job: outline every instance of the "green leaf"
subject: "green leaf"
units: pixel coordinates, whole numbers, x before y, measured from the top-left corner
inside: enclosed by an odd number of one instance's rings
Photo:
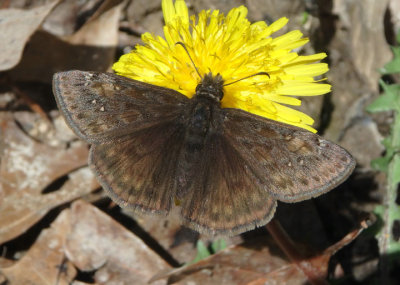
[[[388,253],[392,255],[391,256],[390,260],[393,262],[397,262],[399,260],[400,254],[400,242],[392,241],[388,246]],[[394,282],[393,284],[395,284]]]
[[[386,137],[382,140],[381,144],[382,142],[382,144],[385,148],[386,149],[391,149],[392,147],[392,136],[390,135]]]
[[[393,110],[393,103],[396,99],[396,98],[395,94],[384,94],[376,99],[369,105],[368,105],[366,109],[367,111],[372,113],[377,112],[388,111]]]
[[[396,39],[397,43],[400,44],[400,29],[397,34]]]
[[[384,156],[386,157],[382,157],[372,160],[371,163],[371,167],[375,170],[380,171],[386,173],[387,173],[388,169],[388,166],[391,158]]]
[[[301,23],[303,26],[306,22],[307,23],[309,17],[309,13],[306,11],[302,13],[302,19]]]
[[[385,148],[386,152],[384,156],[379,158],[377,158],[371,161],[371,166],[373,169],[387,173],[389,164],[391,161],[395,153],[395,149],[392,146],[392,144],[393,136],[390,134],[381,141],[382,144]]]
[[[188,264],[192,264],[197,262],[201,260],[206,258],[211,255],[211,253],[207,248],[204,243],[200,240],[198,240],[197,243],[196,248],[197,246],[197,252],[196,256],[193,261],[192,261]]]
[[[227,247],[226,242],[224,239],[218,239],[211,244],[211,248],[213,252],[213,253],[217,253],[217,252],[226,248]]]
[[[395,110],[399,112],[400,112],[400,85],[396,84],[388,85],[381,80],[380,79],[380,84],[383,89],[385,93],[376,99],[367,107],[367,111],[372,112],[378,112]]]
[[[387,74],[400,73],[400,47],[391,47],[394,56],[393,60],[387,63],[380,71],[383,74]]]

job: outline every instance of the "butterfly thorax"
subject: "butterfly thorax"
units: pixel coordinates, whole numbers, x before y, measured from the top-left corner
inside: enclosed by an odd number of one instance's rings
[[[190,111],[186,134],[186,143],[192,148],[201,148],[202,145],[207,137],[207,135],[212,127],[213,115],[216,109],[220,108],[220,101],[223,96],[223,82],[222,78],[219,74],[214,76],[210,73],[205,75],[201,82],[200,82],[196,88],[196,93],[191,102],[191,109]]]

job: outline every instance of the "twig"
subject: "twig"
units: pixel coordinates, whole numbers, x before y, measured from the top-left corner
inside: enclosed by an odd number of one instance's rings
[[[307,262],[306,258],[302,257],[296,248],[295,244],[277,220],[274,219],[268,223],[266,227],[282,251],[284,252],[291,262],[295,264],[307,277],[310,283],[314,285],[325,285],[329,284],[320,273],[320,271],[313,266],[311,262]]]

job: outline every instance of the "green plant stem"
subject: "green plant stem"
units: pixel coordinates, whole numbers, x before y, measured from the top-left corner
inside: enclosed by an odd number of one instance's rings
[[[396,165],[399,165],[400,161],[400,156],[399,152],[400,148],[400,118],[399,113],[395,111],[391,137],[392,139],[391,144],[394,150],[395,150],[394,155],[388,166],[386,191],[384,201],[383,217],[385,222],[382,231],[382,233],[379,238],[380,258],[381,281],[385,284],[390,284],[390,278],[389,273],[391,266],[391,256],[399,253],[400,247],[400,243],[394,239],[393,230],[394,221],[400,219],[400,214],[399,207],[396,202],[399,178],[396,169]]]

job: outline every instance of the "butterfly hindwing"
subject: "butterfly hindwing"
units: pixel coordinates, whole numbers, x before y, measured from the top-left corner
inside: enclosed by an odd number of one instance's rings
[[[224,234],[233,235],[264,225],[273,217],[276,206],[276,202],[262,187],[261,182],[250,170],[248,164],[230,144],[223,135],[217,133],[207,137],[202,154],[195,163],[196,172],[192,176],[190,185],[182,199],[182,205],[181,214],[183,219],[186,224],[200,232],[211,234]]]
[[[107,142],[129,134],[138,129],[143,129],[161,121],[165,121],[175,118],[189,101],[187,97],[173,90],[155,86],[109,73],[77,71],[55,73],[53,80],[53,89],[59,108],[63,113],[68,123],[78,136],[91,143]]]
[[[184,132],[182,127],[174,121],[160,123],[152,127],[137,131],[131,134],[128,139],[119,141],[118,143],[110,142],[92,146],[90,151],[89,164],[101,183],[113,200],[123,207],[135,210],[140,210],[145,212],[162,213],[166,214],[170,209],[172,200],[175,195],[174,178],[176,166],[176,159],[183,140]]]
[[[344,181],[351,173],[355,166],[355,162],[351,155],[343,148],[308,131],[264,118],[236,109],[224,109],[225,114],[224,125],[224,132],[232,145],[249,164],[254,174],[263,181],[264,189],[277,199],[286,202],[296,202],[318,196],[332,189]]]

